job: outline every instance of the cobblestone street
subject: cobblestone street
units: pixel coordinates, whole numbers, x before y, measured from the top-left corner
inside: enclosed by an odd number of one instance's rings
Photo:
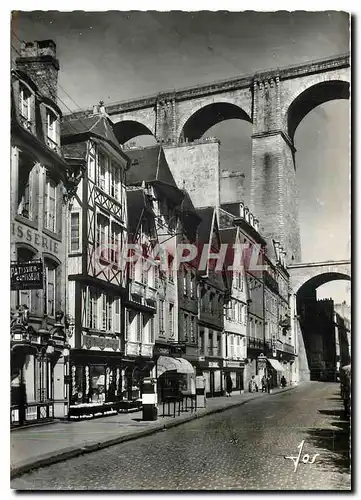
[[[348,455],[348,424],[343,418],[342,403],[339,397],[339,384],[315,382],[287,392],[251,401],[245,405],[193,421],[165,431],[56,464],[24,475],[12,481],[11,486],[16,489],[57,490],[219,490],[241,489],[260,490],[348,490],[351,486]],[[293,461],[284,456],[298,456],[300,443],[305,440],[299,465],[295,473]],[[302,457],[309,454],[309,462],[318,453],[313,463],[302,463]]]

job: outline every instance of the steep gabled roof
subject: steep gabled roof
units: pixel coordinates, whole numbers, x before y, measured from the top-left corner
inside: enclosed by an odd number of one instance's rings
[[[61,127],[61,135],[62,139],[65,143],[72,142],[70,139],[74,139],[79,136],[92,135],[104,140],[109,143],[117,149],[123,151],[113,131],[113,125],[110,119],[104,114],[98,113],[93,115],[86,117],[63,120]]]
[[[212,207],[206,207],[204,208],[198,208],[196,211],[198,215],[201,219],[201,221],[198,227],[198,239],[199,243],[205,244],[210,242],[212,227],[212,223],[215,209]]]
[[[221,204],[221,206],[220,208],[227,212],[235,217],[239,217],[240,213],[240,211],[239,207],[240,207],[239,203],[229,203],[225,204]]]
[[[231,227],[233,228],[221,229],[220,229],[219,233],[220,235],[221,243],[224,243],[228,245],[232,245],[235,244],[236,240],[237,232],[237,228],[235,227]]]
[[[127,191],[127,206],[128,224],[128,228],[129,240],[133,241],[140,221],[142,217],[143,212],[146,210],[147,206],[146,198],[142,189],[135,189],[137,190]]]

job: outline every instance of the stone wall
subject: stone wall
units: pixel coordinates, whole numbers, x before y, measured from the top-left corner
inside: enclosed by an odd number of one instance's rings
[[[219,160],[219,141],[212,141],[214,142],[184,143],[173,146],[164,146],[164,153],[171,171],[179,188],[183,188],[187,190],[194,205],[199,208],[209,206],[219,206],[220,202],[220,183]]]

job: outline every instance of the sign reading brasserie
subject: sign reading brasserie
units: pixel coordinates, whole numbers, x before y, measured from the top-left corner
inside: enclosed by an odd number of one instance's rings
[[[37,262],[33,261],[28,262],[17,262],[11,263],[11,290],[19,290],[42,289],[43,287],[43,263],[40,261]]]

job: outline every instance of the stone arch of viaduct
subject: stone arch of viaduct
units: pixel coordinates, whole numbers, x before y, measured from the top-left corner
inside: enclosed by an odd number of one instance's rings
[[[351,280],[351,263],[348,259],[341,261],[331,261],[295,264],[288,267],[290,274],[290,285],[293,293],[296,294],[300,292],[307,287],[315,289],[330,281],[337,280]]]
[[[306,381],[310,379],[310,372],[308,358],[305,345],[304,335],[307,334],[302,327],[299,319],[304,301],[313,300],[317,299],[316,289],[326,283],[336,280],[351,280],[351,263],[348,259],[341,261],[332,261],[320,262],[302,263],[291,265],[288,268],[290,275],[290,283],[292,294],[291,306],[292,330],[296,343],[297,361],[300,380]]]
[[[305,115],[318,105],[330,100],[348,98],[350,78],[349,55],[343,55],[325,60],[307,63],[282,69],[276,69],[240,78],[233,78],[225,81],[178,90],[107,106],[106,110],[115,124],[115,132],[122,143],[138,135],[151,134],[159,141],[175,147],[184,141],[193,141],[200,138],[206,129],[218,122],[230,118],[239,118],[252,123],[252,163],[250,209],[260,221],[260,230],[266,240],[277,239],[286,251],[289,263],[300,261],[300,236],[299,232],[297,190],[295,171],[295,150],[293,142],[295,130]],[[213,194],[209,204],[215,202]]]

